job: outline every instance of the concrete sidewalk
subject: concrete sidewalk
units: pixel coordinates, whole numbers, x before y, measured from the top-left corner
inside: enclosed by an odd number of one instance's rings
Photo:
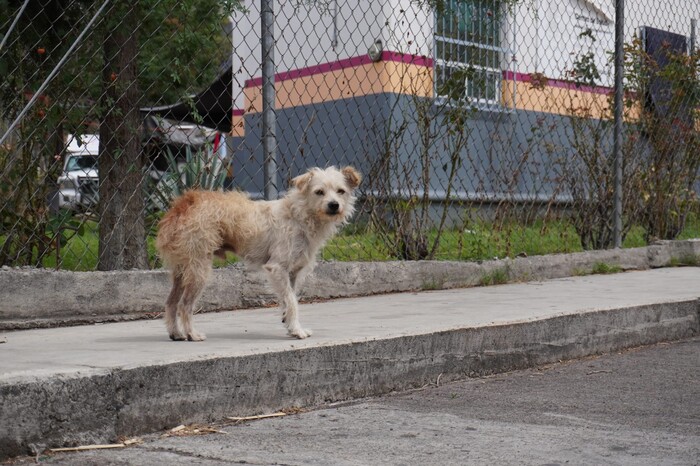
[[[209,336],[205,342],[169,342],[161,320],[7,332],[0,335],[0,397],[0,458],[54,446],[99,443],[180,425],[367,396],[443,381],[511,370],[635,346],[700,334],[698,299],[700,295],[700,268],[686,267],[570,278],[539,282],[441,291],[385,295],[308,304],[301,307],[301,324],[315,331],[311,338],[303,341],[287,338],[276,308],[202,314],[197,316],[198,328]]]

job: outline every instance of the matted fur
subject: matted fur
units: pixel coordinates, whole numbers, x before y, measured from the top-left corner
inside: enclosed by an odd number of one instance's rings
[[[292,180],[290,190],[284,198],[272,201],[253,201],[245,194],[238,192],[189,191],[174,200],[170,209],[160,221],[156,246],[165,264],[172,272],[173,287],[165,303],[165,320],[170,339],[200,341],[206,336],[196,331],[192,321],[196,304],[211,273],[213,255],[224,257],[227,251],[233,252],[248,265],[265,271],[273,290],[277,295],[285,324],[289,334],[301,339],[311,335],[311,331],[303,329],[299,323],[296,290],[306,274],[312,269],[319,250],[341,225],[348,221],[354,211],[354,192],[362,177],[352,166],[339,169],[332,167],[326,169],[314,168]]]

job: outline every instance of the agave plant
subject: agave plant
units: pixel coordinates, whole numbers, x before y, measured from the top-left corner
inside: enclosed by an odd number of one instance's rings
[[[171,200],[190,189],[219,190],[223,189],[226,176],[224,161],[214,152],[205,149],[194,152],[189,146],[185,148],[185,161],[178,161],[168,147],[165,154],[169,165],[164,176],[158,180],[155,189],[150,197],[153,204],[157,209],[162,210],[168,206]]]

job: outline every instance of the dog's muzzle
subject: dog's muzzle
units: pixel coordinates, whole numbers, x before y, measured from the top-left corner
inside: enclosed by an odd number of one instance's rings
[[[327,204],[327,214],[332,215],[336,215],[339,211],[339,203],[335,201],[332,201]]]

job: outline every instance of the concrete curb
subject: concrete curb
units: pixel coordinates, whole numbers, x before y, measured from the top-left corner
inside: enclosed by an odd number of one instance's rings
[[[486,284],[551,279],[592,273],[598,263],[624,270],[639,270],[676,265],[696,265],[700,256],[700,240],[663,241],[647,247],[615,250],[606,250],[476,262],[427,261],[409,262],[321,262],[302,287],[301,298],[306,301],[404,291],[446,289]],[[36,328],[99,322],[152,318],[160,313],[170,285],[166,271],[73,272],[23,268],[17,269],[2,267],[0,275],[0,330]],[[201,300],[201,309],[205,312],[269,306],[275,302],[262,275],[247,272],[240,264],[216,270]]]
[[[247,415],[293,407],[307,407],[329,402],[369,396],[463,378],[513,370],[637,346],[689,337],[700,333],[699,300],[688,300],[555,316],[544,319],[448,330],[431,333],[231,357],[211,357],[166,364],[107,370],[93,370],[83,375],[39,377],[12,384],[0,384],[0,458],[40,451],[45,447],[110,442],[121,436],[131,436],[188,423],[221,420],[226,416]]]

